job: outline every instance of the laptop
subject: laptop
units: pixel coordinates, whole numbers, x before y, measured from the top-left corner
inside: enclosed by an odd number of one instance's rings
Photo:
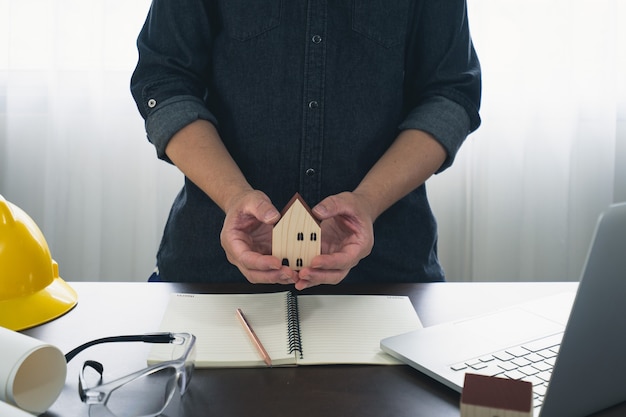
[[[462,320],[428,327],[381,340],[382,350],[457,391],[461,393],[465,372],[526,380],[533,382],[535,417],[583,417],[626,400],[626,202],[610,206],[599,218],[576,293],[563,293]]]

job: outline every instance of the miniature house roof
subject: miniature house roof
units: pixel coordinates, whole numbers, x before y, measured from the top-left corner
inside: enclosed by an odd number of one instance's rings
[[[320,223],[315,217],[312,212],[311,209],[298,192],[294,194],[294,195],[285,206],[281,212],[281,219],[278,223],[282,222],[284,217],[287,213],[294,205],[297,206],[301,205],[302,207],[308,214],[315,223],[319,225]]]
[[[527,381],[517,380],[487,376],[468,373],[465,377],[461,400],[461,405],[477,406],[492,410],[506,410],[517,411],[526,415],[532,416],[532,384]]]

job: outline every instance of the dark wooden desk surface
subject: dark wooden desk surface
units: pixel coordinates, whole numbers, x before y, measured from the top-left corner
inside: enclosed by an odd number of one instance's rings
[[[346,366],[305,366],[294,368],[220,369],[201,369],[195,371],[190,387],[181,404],[173,403],[166,413],[169,417],[248,416],[338,416],[407,417],[424,416],[459,417],[459,394],[407,366]],[[171,292],[221,293],[274,291],[285,290],[283,286],[219,285],[148,283],[77,283],[70,283],[79,292],[79,304],[69,313],[54,321],[23,332],[55,345],[65,352],[85,342],[99,337],[150,332],[156,331]],[[348,293],[409,295],[424,326],[426,326],[485,312],[540,296],[575,290],[576,283],[436,283],[322,287],[307,290],[306,293]],[[87,416],[87,407],[80,401],[77,391],[78,372],[85,359],[94,359],[104,363],[106,371],[119,375],[144,366],[148,345],[123,343],[95,346],[82,353],[69,363],[66,385],[58,400],[44,416],[49,417],[70,417]],[[626,416],[626,403],[596,415],[603,417]]]

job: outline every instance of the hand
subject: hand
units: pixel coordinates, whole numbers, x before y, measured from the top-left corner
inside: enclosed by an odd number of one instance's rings
[[[273,225],[280,219],[280,214],[265,194],[259,191],[250,190],[237,195],[230,200],[225,211],[226,215],[220,237],[222,246],[226,253],[228,261],[236,266],[251,283],[274,283],[289,284],[298,281],[297,273],[282,265],[278,258],[271,256],[272,246],[272,233]]]
[[[355,193],[344,192],[340,194],[326,198],[311,210],[321,221],[321,244],[322,254],[312,259],[310,267],[306,267],[299,271],[298,280],[295,284],[296,289],[300,290],[320,284],[337,284],[346,277],[351,268],[357,265],[360,260],[370,254],[374,243],[373,226],[373,216],[369,214],[371,210],[366,199]]]

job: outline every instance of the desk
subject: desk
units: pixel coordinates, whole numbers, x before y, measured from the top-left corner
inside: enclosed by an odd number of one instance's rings
[[[181,405],[173,405],[169,417],[248,416],[328,416],[459,417],[459,394],[407,366],[345,366],[305,366],[294,368],[220,369],[201,369],[196,371]],[[146,283],[77,283],[71,283],[79,294],[79,303],[71,312],[56,320],[29,330],[24,333],[55,345],[65,352],[85,342],[99,337],[156,331],[171,292],[221,293],[277,291],[286,287],[267,285],[225,285]],[[350,286],[326,286],[309,289],[304,293],[388,294],[409,295],[423,324],[427,326],[485,312],[538,297],[576,289],[576,283],[429,283]],[[58,400],[44,416],[49,417],[87,417],[87,407],[79,401],[77,390],[77,374],[85,359],[99,360],[105,365],[123,360],[125,366],[145,367],[146,345],[123,343],[96,346],[84,351],[69,364],[66,385]],[[602,417],[626,416],[626,403],[595,415]]]

